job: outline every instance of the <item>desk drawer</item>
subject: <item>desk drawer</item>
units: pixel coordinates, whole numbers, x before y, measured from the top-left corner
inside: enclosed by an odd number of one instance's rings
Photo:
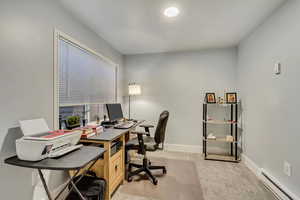
[[[122,151],[120,151],[112,157],[112,161],[110,167],[110,174],[111,172],[110,177],[111,183],[113,183],[117,177],[118,178],[123,172],[124,174],[123,165]]]

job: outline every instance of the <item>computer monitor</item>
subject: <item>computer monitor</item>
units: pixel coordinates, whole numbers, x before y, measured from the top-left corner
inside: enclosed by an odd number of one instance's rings
[[[108,113],[109,119],[111,122],[119,120],[123,118],[123,114],[121,104],[117,103],[113,104],[106,104],[107,111]]]

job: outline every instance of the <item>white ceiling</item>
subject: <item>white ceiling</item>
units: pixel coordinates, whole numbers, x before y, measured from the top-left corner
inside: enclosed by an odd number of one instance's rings
[[[72,12],[77,18],[88,26],[111,44],[115,48],[124,54],[133,54],[176,51],[194,50],[210,48],[216,48],[234,46],[266,18],[273,11],[282,4],[285,0],[175,0],[171,1],[167,0],[61,0],[64,7]],[[163,10],[169,6],[177,6],[181,12],[179,16],[175,18],[168,18],[163,15]]]

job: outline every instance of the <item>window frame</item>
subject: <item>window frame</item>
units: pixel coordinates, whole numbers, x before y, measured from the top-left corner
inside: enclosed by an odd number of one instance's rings
[[[115,89],[114,101],[117,102],[118,92],[118,73],[119,65],[114,62],[110,59],[83,44],[70,36],[57,29],[54,29],[54,57],[53,78],[53,98],[54,96],[53,103],[53,128],[58,130],[59,126],[59,106],[60,108],[59,99],[59,84],[57,84],[59,80],[59,64],[60,47],[59,42],[60,40],[64,40],[66,42],[70,43],[84,51],[88,51],[87,52],[96,56],[112,65],[115,69],[115,86],[114,91]],[[104,104],[108,102],[106,102],[98,102],[94,104]],[[74,106],[77,105],[90,105],[88,104],[83,103],[81,104],[74,104]],[[69,104],[65,106],[72,106],[72,104]]]

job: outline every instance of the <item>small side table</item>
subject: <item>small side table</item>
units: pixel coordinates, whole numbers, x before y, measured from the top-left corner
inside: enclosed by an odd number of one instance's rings
[[[49,199],[50,200],[57,200],[59,197],[67,187],[69,184],[73,185],[67,195],[68,196],[73,189],[79,195],[82,200],[86,200],[80,192],[78,188],[76,187],[76,183],[80,181],[90,168],[91,169],[98,159],[102,157],[105,152],[104,148],[83,146],[79,149],[69,153],[59,158],[48,158],[37,162],[25,161],[19,159],[15,156],[5,159],[4,163],[11,165],[27,168],[37,169],[43,185]],[[65,171],[74,170],[76,171],[74,176],[70,177],[69,181],[59,193],[56,197],[52,198],[44,177],[41,170],[58,170]],[[74,179],[85,166],[92,162],[92,163],[89,167],[85,169],[80,173],[80,177],[74,183]]]

